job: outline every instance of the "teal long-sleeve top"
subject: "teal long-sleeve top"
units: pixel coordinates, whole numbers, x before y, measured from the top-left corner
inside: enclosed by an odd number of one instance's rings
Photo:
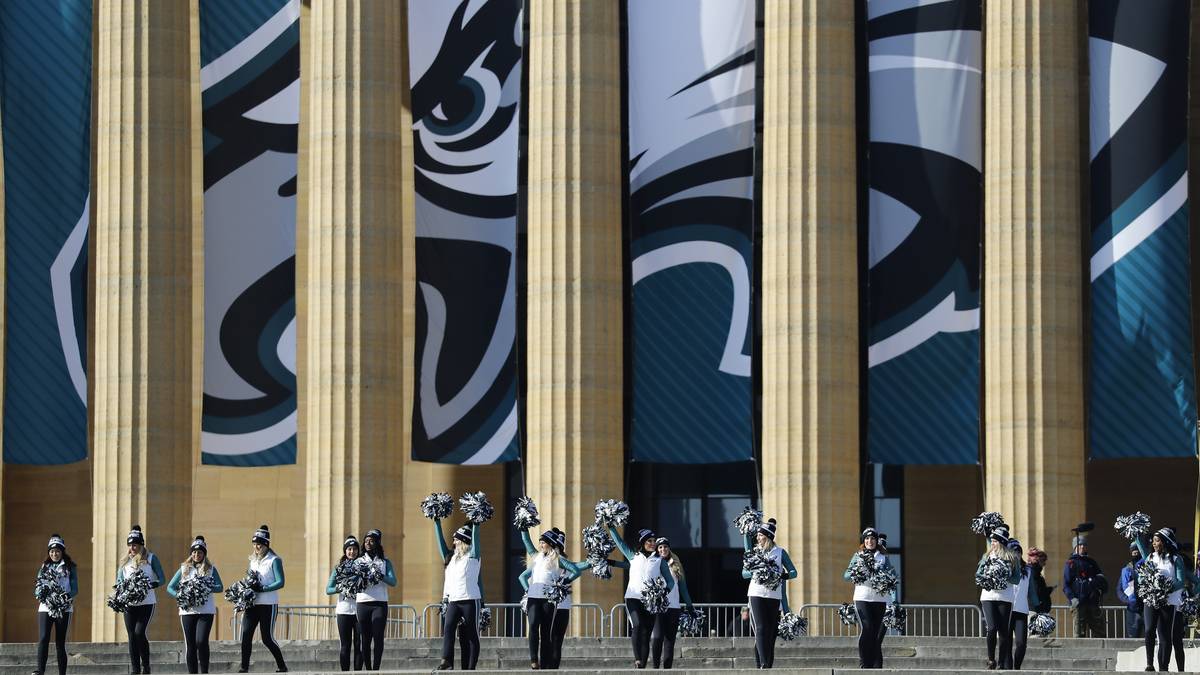
[[[285,580],[282,559],[276,556],[272,565],[273,574],[275,579],[272,583],[264,585],[261,592],[265,593],[279,590],[283,588],[285,584]]]
[[[636,553],[631,549],[627,545],[617,532],[614,527],[609,526],[608,529],[609,534],[616,546],[628,561],[633,561],[636,555],[645,555],[641,553]],[[668,562],[664,559],[660,559],[659,570],[660,574],[664,579],[668,592],[675,587],[675,581],[673,576],[670,572]]]
[[[328,595],[335,595],[339,593],[335,586],[335,581],[337,572],[336,568],[332,570],[328,579],[325,591]]]
[[[150,562],[151,567],[155,577],[150,579],[150,587],[154,589],[159,587],[166,583],[166,579],[158,555],[151,555]],[[120,583],[124,578],[124,571],[125,565],[123,564],[118,567],[116,577],[116,583]]]
[[[178,569],[175,573],[167,585],[166,589],[168,594],[173,598],[177,598],[182,578],[182,569]],[[215,565],[212,569],[212,589],[213,593],[219,593],[224,590],[223,583]]]
[[[791,560],[787,550],[780,547],[783,570],[781,588],[781,608],[784,613],[790,612],[787,594],[787,581],[798,577],[798,571]],[[746,533],[743,537],[744,543],[744,551],[748,552],[752,550],[754,546],[754,542],[750,533]],[[742,577],[748,580],[752,579],[754,573],[744,568],[742,570]]]
[[[1174,577],[1172,580],[1172,592],[1183,589],[1185,585],[1185,566],[1181,557],[1171,552],[1169,555],[1174,567]],[[1139,537],[1135,541],[1144,562],[1143,564],[1151,564],[1147,549],[1145,545]]]
[[[78,595],[78,585],[77,566],[70,566],[68,574],[69,586],[68,595],[72,599]],[[35,588],[34,593],[36,598],[36,593],[37,589]]]
[[[1010,572],[1008,580],[1011,585],[1017,585],[1020,581],[1023,566],[1019,565],[1015,566],[1011,566]],[[976,574],[982,571],[985,564],[991,555],[991,551],[987,551],[983,555],[977,565],[977,569]]]

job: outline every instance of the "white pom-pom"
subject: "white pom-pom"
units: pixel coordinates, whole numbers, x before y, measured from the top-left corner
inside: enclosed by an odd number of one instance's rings
[[[997,512],[984,512],[973,518],[970,527],[972,532],[985,536],[989,536],[994,529],[1004,524],[1003,517]]]
[[[752,549],[744,553],[743,568],[752,573],[753,580],[770,590],[776,590],[782,582],[782,571],[779,565],[772,559],[757,549]]]
[[[746,505],[741,513],[734,520],[734,526],[742,535],[752,534],[756,532],[761,525],[763,517],[762,512]]]
[[[453,498],[447,493],[432,493],[421,501],[420,507],[423,514],[426,518],[439,520],[447,518],[453,512]]]
[[[1146,535],[1150,531],[1151,525],[1150,517],[1146,514],[1139,511],[1132,514],[1117,517],[1113,527],[1127,539],[1133,540]]]
[[[516,505],[514,509],[514,525],[519,530],[526,530],[538,526],[541,522],[538,510],[532,499],[527,496],[524,496],[517,499]]]
[[[1011,569],[1008,563],[999,558],[988,558],[982,567],[976,572],[975,581],[977,586],[986,591],[1002,591],[1010,585],[1009,578],[1011,574]]]
[[[778,627],[778,637],[785,641],[790,641],[808,634],[808,619],[799,615],[789,612],[781,615]]]
[[[894,630],[903,635],[906,629],[907,611],[900,605],[893,603],[887,606],[885,610],[882,622],[885,627]]]
[[[630,514],[628,506],[623,501],[609,499],[605,499],[597,503],[594,508],[596,522],[607,527],[609,526],[618,528],[624,526],[627,522]]]
[[[241,612],[253,606],[257,593],[256,589],[261,588],[261,578],[257,571],[248,570],[246,576],[234,583],[224,591],[224,598],[233,604],[236,612]]]
[[[195,574],[180,582],[176,600],[179,607],[185,611],[191,611],[204,606],[210,599],[212,592],[212,578],[206,575]]]
[[[544,586],[545,596],[551,605],[556,606],[560,604],[568,598],[572,593],[570,581],[564,575],[559,575]]]
[[[853,626],[858,625],[859,621],[857,610],[854,606],[848,603],[844,603],[839,607],[838,612],[839,618],[844,625],[849,626]]]
[[[1038,637],[1048,637],[1054,633],[1056,629],[1056,620],[1049,614],[1037,614],[1030,618],[1028,625],[1029,634]]]
[[[646,581],[642,589],[642,603],[647,612],[655,615],[664,613],[669,607],[668,591],[665,580],[659,576]]]
[[[707,617],[704,611],[700,609],[690,609],[684,608],[680,614],[678,624],[678,633],[684,637],[704,637],[706,634]]]
[[[1154,565],[1148,564],[1142,564],[1137,566],[1136,589],[1136,595],[1145,605],[1155,609],[1161,608],[1167,605],[1169,597],[1173,592],[1173,585],[1172,580],[1160,573]]]
[[[467,492],[459,500],[459,507],[469,522],[476,524],[481,524],[491,519],[494,514],[494,509],[488,500],[486,494],[482,492]]]
[[[139,569],[113,586],[113,593],[106,599],[106,603],[114,612],[123,613],[127,611],[129,607],[137,605],[143,601],[150,590],[150,582],[148,577]]]

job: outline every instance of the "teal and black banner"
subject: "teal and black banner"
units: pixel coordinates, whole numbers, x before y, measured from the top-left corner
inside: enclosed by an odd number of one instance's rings
[[[201,446],[203,464],[250,466],[289,464],[296,462],[297,406],[295,281],[297,161],[300,79],[299,0],[203,0],[200,4],[201,99],[203,108],[204,178],[204,372]]]
[[[1088,428],[1091,458],[1195,456],[1195,400],[1189,282],[1188,179],[1189,2],[1185,0],[1090,0],[1089,5],[1091,234],[1090,238],[1091,328]]]
[[[0,119],[5,187],[5,321],[3,461],[18,464],[62,464],[86,459],[88,450],[86,362],[87,237],[89,224],[89,203],[92,37],[92,0],[5,0],[0,3]]]
[[[697,464],[752,460],[754,448],[752,372],[753,346],[755,76],[755,1],[697,2],[693,0],[627,0],[627,72],[629,261],[631,265],[630,364],[631,457],[636,461]]]
[[[522,0],[409,0],[408,32],[415,167],[416,268],[417,292],[412,456],[415,460],[459,464],[489,464],[519,459],[517,343],[517,207],[519,108],[521,103],[522,33]]]
[[[868,324],[867,437],[870,461],[884,464],[969,464],[978,462],[980,362],[980,308],[982,125],[981,99],[982,83],[981,14],[980,0],[953,0],[935,3],[867,3],[869,94],[868,213]]]

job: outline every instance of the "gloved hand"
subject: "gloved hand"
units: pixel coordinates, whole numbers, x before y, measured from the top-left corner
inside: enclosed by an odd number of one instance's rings
[[[1071,609],[1075,609],[1079,606],[1079,602],[1078,598],[1071,598],[1069,604],[1069,605]]]

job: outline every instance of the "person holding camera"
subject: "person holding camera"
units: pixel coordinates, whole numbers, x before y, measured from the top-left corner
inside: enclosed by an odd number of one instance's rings
[[[1074,627],[1074,637],[1093,637],[1102,638],[1106,636],[1105,620],[1101,605],[1102,598],[1108,589],[1108,582],[1097,562],[1088,555],[1087,538],[1080,527],[1072,541],[1073,553],[1065,564],[1063,574],[1063,591],[1069,601]]]

